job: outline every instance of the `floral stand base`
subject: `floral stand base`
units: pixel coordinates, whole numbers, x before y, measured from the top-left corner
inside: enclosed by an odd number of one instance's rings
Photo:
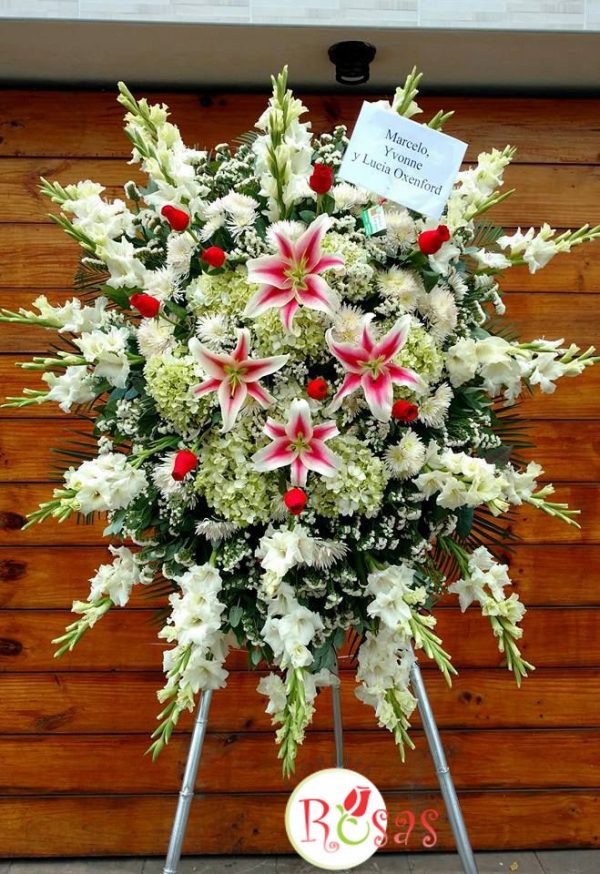
[[[411,670],[410,679],[440,787],[448,818],[465,874],[478,874],[466,827],[439,733],[419,666],[415,659]],[[213,690],[208,689],[203,692],[195,721],[176,812],[174,820],[163,874],[177,874],[183,844],[206,732]],[[336,767],[344,767],[342,716],[339,685],[339,681],[332,683],[333,720],[336,755]]]

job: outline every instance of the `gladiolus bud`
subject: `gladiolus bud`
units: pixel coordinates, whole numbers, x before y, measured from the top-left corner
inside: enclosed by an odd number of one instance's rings
[[[147,294],[141,293],[134,293],[130,299],[130,304],[137,309],[142,316],[148,318],[153,318],[158,314],[161,305],[160,301],[156,298]]]
[[[400,422],[407,423],[414,421],[417,417],[418,413],[418,406],[415,404],[399,398],[392,406],[392,417]]]
[[[320,195],[327,193],[332,188],[334,180],[334,174],[332,168],[321,163],[315,163],[313,166],[313,171],[309,179],[309,186],[316,193]]]
[[[168,205],[164,205],[161,211],[161,214],[167,221],[172,229],[180,232],[186,230],[190,221],[189,215],[181,209]]]
[[[305,509],[307,502],[307,497],[305,493],[301,488],[296,487],[288,490],[284,496],[284,503],[292,515],[299,515]]]
[[[177,452],[174,462],[172,473],[173,480],[182,481],[187,474],[196,468],[198,460],[196,454],[189,450],[184,449]]]
[[[435,229],[423,231],[418,237],[418,244],[420,249],[424,254],[429,255],[435,254],[440,249],[442,245],[450,239],[450,233],[448,227],[444,225],[440,225]]]
[[[327,397],[329,389],[328,384],[325,379],[320,377],[310,380],[307,386],[307,393],[310,398],[315,400],[322,401]]]
[[[211,246],[202,253],[202,260],[210,266],[216,268],[222,267],[226,259],[226,253],[219,247],[215,246]]]

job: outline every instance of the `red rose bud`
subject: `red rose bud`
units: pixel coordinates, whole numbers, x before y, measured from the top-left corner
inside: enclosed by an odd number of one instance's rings
[[[307,497],[305,493],[301,488],[296,487],[288,490],[284,496],[284,503],[292,515],[299,515],[305,509],[307,502]]]
[[[146,318],[153,318],[158,314],[161,304],[157,298],[143,293],[134,293],[130,299],[130,303],[134,308],[138,310],[141,315]]]
[[[315,400],[322,401],[327,397],[329,389],[328,384],[325,379],[319,377],[314,379],[310,380],[307,386],[307,393],[310,398]]]
[[[196,455],[191,450],[184,449],[177,452],[174,462],[172,473],[173,480],[182,481],[187,474],[196,468],[198,459]]]
[[[326,165],[319,163],[313,164],[313,171],[309,179],[309,184],[311,189],[320,195],[327,193],[333,187],[334,177],[333,169]]]
[[[161,214],[167,221],[172,229],[180,232],[186,230],[190,221],[190,216],[182,210],[170,205],[164,205],[161,211]]]
[[[436,229],[423,231],[418,235],[418,244],[421,251],[427,255],[435,254],[440,249],[442,245],[450,239],[450,232],[446,225],[439,225]]]
[[[202,253],[202,260],[210,266],[216,268],[222,267],[226,259],[226,253],[219,247],[215,246],[211,246]]]
[[[418,405],[399,398],[392,406],[392,417],[400,422],[407,423],[414,421],[417,417],[418,413]]]
[[[363,816],[366,812],[368,805],[371,792],[371,787],[358,786],[351,790],[344,800],[343,804],[343,808],[355,818]]]

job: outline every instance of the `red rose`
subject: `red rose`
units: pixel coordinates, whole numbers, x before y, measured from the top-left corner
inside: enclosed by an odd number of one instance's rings
[[[417,417],[418,413],[418,406],[415,404],[399,398],[392,406],[392,417],[400,422],[407,423],[414,421]]]
[[[176,231],[184,231],[188,227],[190,220],[189,215],[181,209],[168,205],[164,205],[161,211],[161,214],[167,221],[172,229]]]
[[[292,515],[299,515],[305,509],[307,502],[307,497],[305,493],[301,488],[296,487],[288,490],[284,496],[284,503]]]
[[[310,380],[307,386],[307,393],[310,398],[321,401],[327,397],[329,389],[328,384],[325,379],[320,377]]]
[[[210,266],[216,268],[222,267],[226,259],[226,254],[223,249],[217,246],[211,246],[202,253],[202,260]]]
[[[195,453],[186,449],[184,449],[177,452],[174,462],[172,473],[173,480],[182,481],[187,474],[196,468],[198,459]]]
[[[309,185],[313,191],[320,195],[327,193],[333,185],[334,179],[334,173],[332,168],[326,165],[319,163],[313,164],[313,171],[309,179]]]
[[[418,235],[418,244],[421,251],[427,255],[435,254],[440,249],[442,245],[450,239],[450,233],[448,227],[444,225],[439,225],[436,229],[424,231]]]
[[[137,309],[142,316],[148,318],[153,318],[158,314],[161,305],[160,301],[156,298],[147,294],[141,293],[134,293],[130,299],[130,304]]]

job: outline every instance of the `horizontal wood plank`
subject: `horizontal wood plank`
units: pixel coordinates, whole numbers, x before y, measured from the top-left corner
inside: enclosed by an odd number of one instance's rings
[[[168,648],[158,637],[155,611],[114,608],[79,643],[72,653],[65,654],[58,664],[54,657],[54,648],[50,641],[62,634],[72,615],[65,611],[4,610],[0,614],[0,672],[62,670],[160,670],[163,649]],[[592,608],[530,608],[523,621],[524,636],[520,646],[526,658],[538,667],[600,667],[600,610]],[[437,630],[457,667],[496,667],[505,663],[487,621],[474,606],[463,615],[454,607],[438,611]],[[246,651],[235,650],[230,653],[227,665],[231,669],[244,669],[248,663]]]
[[[553,226],[593,224],[600,222],[600,167],[585,165],[515,165],[508,169],[505,175],[505,189],[517,189],[512,196],[488,214],[496,224],[519,225],[541,225],[546,221]],[[0,186],[5,194],[5,208],[2,213],[2,222],[33,223],[50,221],[48,212],[56,213],[58,208],[39,192],[40,176],[65,185],[88,179],[101,183],[106,189],[103,196],[109,199],[124,198],[123,186],[129,179],[144,185],[146,176],[135,166],[131,166],[124,160],[6,158],[0,160]]]
[[[13,763],[0,777],[1,795],[60,794],[81,794],[93,787],[94,793],[118,794],[175,792],[180,786],[189,744],[189,734],[174,735],[167,749],[153,765],[143,760],[149,739],[140,735],[38,736],[0,736],[0,757]],[[530,730],[445,731],[444,738],[446,753],[457,789],[487,789],[596,788],[599,772],[589,764],[600,759],[600,729]],[[227,792],[234,786],[237,792],[286,792],[289,782],[283,778],[273,733],[208,733],[203,749],[201,767],[195,791],[211,794]],[[389,731],[346,731],[344,739],[345,766],[369,777],[382,790],[435,790],[438,780],[422,731],[413,732],[416,749],[408,752],[403,765]],[[295,781],[303,779],[313,772],[332,766],[335,759],[334,732],[310,732],[298,752]],[[538,755],[541,748],[553,767],[540,769]],[[246,766],[250,760],[261,761],[260,771]]]
[[[141,734],[146,738],[153,728],[158,710],[156,693],[165,680],[160,672],[113,671],[109,672],[59,672],[60,661],[53,673],[5,673],[2,677],[3,706],[0,710],[0,734],[44,735]],[[436,668],[423,661],[427,687],[438,725],[445,729],[501,729],[599,727],[598,708],[589,705],[600,697],[600,669],[539,668],[518,688],[509,672],[503,669],[463,668],[449,687]],[[255,690],[262,672],[230,672],[226,687],[214,696],[210,717],[210,730],[224,732],[264,731],[272,733],[271,717],[265,713],[266,699]],[[347,730],[377,730],[373,710],[357,699],[355,673],[351,668],[341,668],[341,696],[344,725]],[[311,730],[330,730],[332,716],[331,691],[323,688],[318,696]],[[185,711],[178,724],[177,731],[190,731],[194,716]],[[410,722],[417,728],[421,724],[416,710]]]
[[[444,95],[423,97],[419,101],[424,110],[423,120],[429,118],[441,107],[454,109],[455,114],[446,127],[447,132],[468,142],[467,160],[475,160],[478,152],[509,143],[518,147],[517,160],[527,163],[600,163],[596,124],[600,107],[600,99],[585,99],[463,97]],[[129,157],[130,145],[122,130],[124,109],[116,102],[117,88],[103,92],[54,90],[28,91],[7,89],[0,92],[0,116],[3,120],[0,156],[83,157]],[[267,94],[195,93],[150,92],[135,89],[136,96],[148,96],[151,102],[166,102],[171,110],[171,121],[178,125],[187,144],[208,147],[230,140],[251,128],[265,107]],[[364,99],[362,95],[316,95],[299,93],[310,111],[310,119],[316,132],[328,130],[338,123],[353,125]],[[552,133],[548,135],[548,118],[552,118]]]
[[[77,524],[76,520],[72,519],[60,525],[51,520],[23,531],[22,526],[26,520],[26,515],[52,496],[52,486],[48,484],[12,484],[0,483],[0,545],[73,545],[98,544],[103,542],[102,533],[106,523],[98,518],[93,525]],[[568,525],[527,505],[517,509],[513,520],[507,527],[525,543],[589,544],[600,543],[600,492],[596,484],[564,483],[557,488],[556,499],[581,510],[581,529]]]
[[[28,547],[15,543],[15,545],[0,547],[0,607],[16,609],[70,609],[72,600],[86,596],[87,582],[101,563],[111,561],[111,555],[105,547],[52,546]],[[535,546],[517,545],[512,552],[500,552],[502,559],[509,565],[511,578],[524,603],[529,606],[600,606],[600,547],[556,545]],[[145,587],[134,587],[130,604],[134,607],[163,606],[164,598],[154,597]],[[57,568],[66,568],[68,572],[57,572]],[[454,600],[454,596],[448,596],[447,602]]]
[[[131,855],[162,855],[167,844],[177,799],[175,795],[147,795],[113,796],[86,795],[59,797],[0,798],[0,818],[3,824],[3,854],[7,856],[101,856],[122,855],[124,846]],[[476,850],[530,848],[599,847],[600,839],[596,826],[600,801],[597,792],[584,790],[508,791],[462,792],[460,800],[472,844]],[[194,854],[246,853],[251,854],[288,853],[292,850],[285,834],[284,815],[290,789],[284,794],[252,794],[200,795],[192,805],[184,852]],[[388,792],[384,794],[390,821],[390,837],[385,851],[421,851],[425,831],[418,827],[407,839],[406,828],[400,825],[402,813],[408,809],[414,813],[418,822],[423,811],[433,809],[441,815],[435,826],[437,841],[434,849],[456,851],[439,793],[396,793]]]
[[[37,288],[42,292],[52,289],[63,289],[70,286],[77,270],[82,250],[56,226],[41,223],[27,226],[27,233],[18,225],[0,224],[0,289]],[[501,280],[501,286],[505,291],[558,292],[589,292],[600,293],[600,259],[597,254],[600,243],[596,242],[573,249],[571,253],[557,256],[546,268],[531,276],[526,267],[512,268]]]
[[[77,462],[56,454],[53,450],[63,448],[81,439],[76,432],[88,433],[91,429],[90,423],[64,418],[60,419],[21,419],[16,425],[13,419],[3,419],[0,423],[0,482],[47,482],[55,479],[57,468],[63,470]],[[524,456],[535,459],[544,467],[544,478],[551,481],[594,482],[600,479],[600,432],[596,421],[544,421],[529,424],[528,433],[535,447],[523,451]],[[564,451],[569,446],[569,466],[564,466]],[[568,393],[568,387],[564,385],[564,391]]]

